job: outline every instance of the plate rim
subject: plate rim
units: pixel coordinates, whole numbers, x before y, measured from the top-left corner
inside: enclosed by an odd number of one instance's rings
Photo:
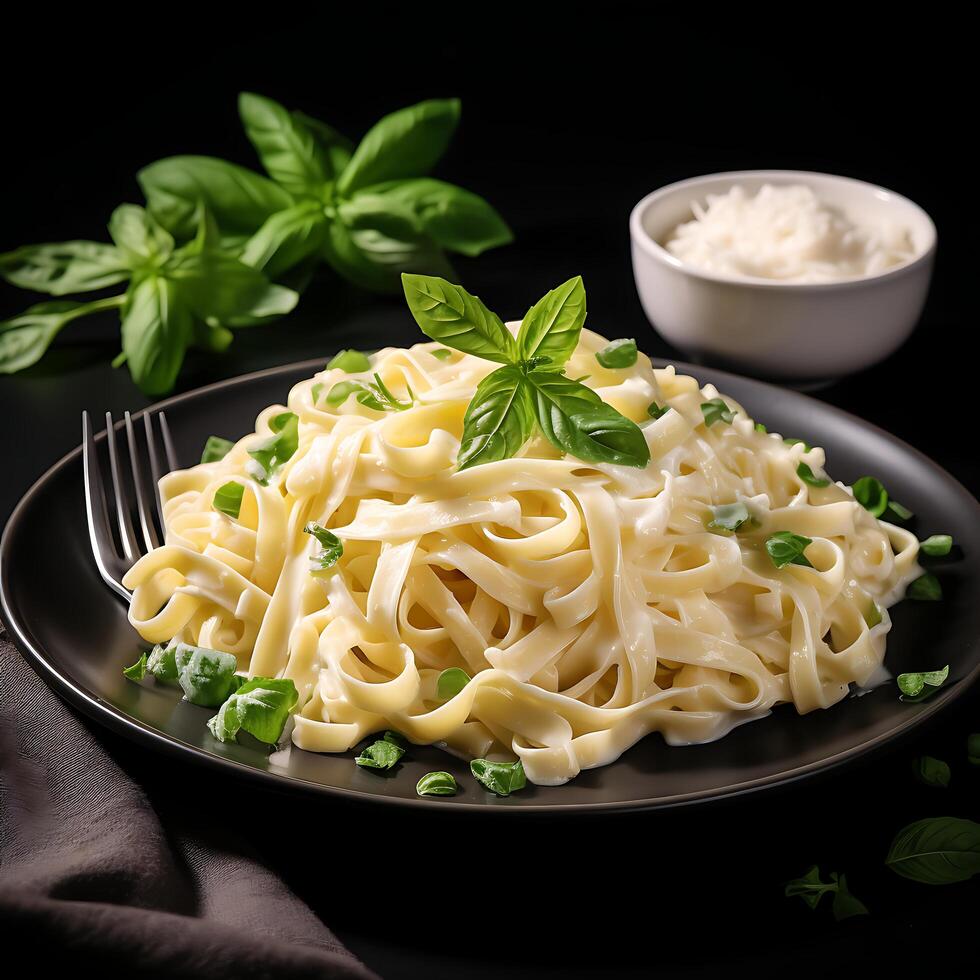
[[[907,719],[877,736],[835,754],[784,771],[737,782],[712,790],[701,790],[664,797],[587,803],[513,803],[498,799],[479,802],[402,798],[331,785],[258,768],[218,755],[161,732],[131,716],[61,672],[31,640],[9,606],[10,544],[32,501],[43,485],[83,453],[80,444],[51,465],[29,486],[9,516],[0,537],[0,617],[19,653],[56,694],[105,727],[171,757],[189,757],[197,764],[263,785],[274,792],[296,791],[319,797],[335,797],[356,803],[482,814],[514,813],[528,815],[559,812],[578,815],[659,810],[723,801],[790,784],[826,773],[867,756],[903,738],[963,696],[980,679],[980,662],[959,681],[910,712]],[[927,455],[886,430],[836,406],[783,386],[712,367],[657,357],[650,360],[657,367],[673,366],[700,379],[699,372],[706,372],[716,378],[746,382],[807,403],[815,403],[821,410],[846,422],[860,425],[941,473],[957,493],[980,511],[980,504],[965,486]],[[269,377],[317,369],[325,360],[320,357],[275,366],[227,378],[168,397],[130,415],[134,419],[209,394]],[[94,436],[97,442],[106,438],[104,430]],[[113,427],[118,429],[126,423],[120,419]]]

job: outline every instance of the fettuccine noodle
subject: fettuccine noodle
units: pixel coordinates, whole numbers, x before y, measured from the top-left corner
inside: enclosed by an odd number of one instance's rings
[[[831,706],[856,686],[879,680],[891,621],[887,611],[918,571],[916,537],[869,514],[842,484],[811,487],[796,474],[802,460],[820,474],[825,454],[759,431],[733,399],[734,421],[706,426],[700,404],[720,396],[715,387],[652,365],[642,353],[632,369],[605,369],[593,356],[607,341],[586,330],[565,369],[642,427],[652,459],[645,469],[586,463],[560,454],[538,434],[513,458],[464,469],[455,466],[464,413],[477,384],[496,365],[465,354],[436,358],[433,343],[379,351],[371,363],[395,396],[415,403],[406,411],[380,412],[350,399],[334,409],[322,395],[340,380],[372,377],[328,370],[293,387],[286,406],[299,417],[299,448],[265,486],[254,480],[247,451],[269,436],[269,421],[287,408],[270,406],[223,460],[168,474],[162,481],[166,543],[139,561],[124,580],[133,592],[130,621],[147,641],[181,640],[235,654],[249,675],[292,678],[301,696],[292,741],[303,750],[340,753],[379,729],[395,729],[417,743],[438,743],[463,756],[520,757],[530,780],[549,786],[611,761],[649,732],[658,731],[671,744],[705,743],[787,701],[802,713]],[[813,566],[775,567],[763,544],[777,530],[812,538],[806,554]],[[329,572],[311,575],[310,559],[319,545],[303,528],[311,520],[332,529],[343,542],[343,556]],[[707,528],[715,505],[744,502],[755,521],[734,533]],[[215,491],[230,480],[246,488],[237,521],[212,509]],[[458,666],[473,679],[445,702],[436,689],[441,671]],[[646,411],[652,401],[672,409],[655,420]]]

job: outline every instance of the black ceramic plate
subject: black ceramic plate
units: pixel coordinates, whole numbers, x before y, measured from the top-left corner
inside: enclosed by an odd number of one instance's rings
[[[482,791],[462,762],[430,747],[415,747],[394,776],[381,776],[353,765],[352,754],[318,755],[291,748],[287,759],[274,761],[257,745],[223,745],[211,739],[204,722],[211,712],[179,700],[173,689],[125,681],[120,670],[137,659],[141,641],[128,624],[125,607],[101,583],[90,556],[83,504],[81,455],[77,449],[55,465],[27,494],[11,517],[0,545],[0,596],[4,618],[20,650],[59,694],[93,718],[153,749],[283,789],[347,796],[385,803],[476,811],[506,811],[652,808],[704,801],[774,786],[854,759],[904,734],[952,702],[980,675],[980,506],[964,488],[920,453],[882,431],[806,396],[718,371],[682,365],[678,368],[717,385],[775,431],[825,446],[832,475],[849,483],[866,472],[878,476],[899,500],[916,513],[913,526],[921,538],[936,532],[952,533],[963,554],[932,562],[946,593],[942,602],[905,602],[894,608],[886,664],[893,673],[951,665],[949,683],[930,700],[916,704],[900,703],[894,683],[801,718],[789,705],[708,745],[669,748],[658,736],[650,736],[608,767],[585,772],[563,787],[533,787],[502,800]],[[196,462],[207,434],[248,432],[259,409],[285,398],[291,386],[323,366],[319,360],[252,374],[164,401],[181,463]],[[414,792],[417,779],[432,768],[453,771],[463,788],[455,798],[419,799]]]

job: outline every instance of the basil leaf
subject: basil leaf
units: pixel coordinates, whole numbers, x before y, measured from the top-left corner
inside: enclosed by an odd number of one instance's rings
[[[612,341],[595,355],[597,362],[602,366],[608,369],[622,369],[635,365],[638,355],[635,339],[625,338]]]
[[[440,673],[437,683],[437,692],[440,700],[447,701],[454,697],[464,689],[471,679],[467,673],[460,668],[448,668]]]
[[[241,92],[238,101],[239,114],[248,139],[252,144],[269,176],[291,193],[317,195],[327,179],[328,168],[325,163],[320,145],[307,127],[277,102],[253,93]]]
[[[507,796],[511,793],[526,787],[526,777],[521,760],[512,763],[494,762],[483,759],[474,759],[470,764],[471,773],[484,787],[499,796]]]
[[[223,233],[250,236],[272,215],[291,206],[294,202],[289,193],[271,180],[247,169],[219,159],[203,156],[175,156],[158,161],[140,170],[136,177],[147,199],[147,206],[156,219],[176,238],[184,240],[192,238],[196,229],[198,208],[202,204],[212,213]]]
[[[148,657],[146,669],[157,681],[170,684],[177,684],[179,675],[176,659],[176,650],[178,643],[177,639],[173,639],[165,646],[159,644],[154,646]]]
[[[175,651],[175,660],[178,673],[178,680],[187,701],[207,707],[219,707],[240,685],[243,679],[236,675],[237,661],[235,655],[178,642]]]
[[[647,412],[650,417],[654,419],[658,419],[664,416],[668,412],[670,411],[670,406],[659,406],[656,402],[652,402],[647,408]]]
[[[898,675],[897,683],[901,692],[900,700],[905,701],[917,702],[923,700],[930,696],[944,684],[948,677],[949,669],[948,664],[943,670],[920,672],[909,672]]]
[[[395,398],[376,372],[374,382],[344,381],[334,384],[327,396],[327,403],[335,407],[342,405],[351,394],[355,394],[356,400],[367,407],[379,412],[407,410],[412,407],[413,402],[404,403]],[[414,397],[410,389],[409,395]]]
[[[893,841],[885,861],[886,865],[899,875],[924,884],[948,884],[967,880],[980,871],[980,824],[970,820],[951,817],[936,817],[917,821],[900,830]]]
[[[291,113],[296,124],[303,127],[309,132],[320,148],[321,162],[327,179],[333,182],[350,162],[354,147],[353,142],[326,123],[297,110]]]
[[[577,276],[556,287],[535,303],[523,318],[517,338],[517,346],[520,359],[527,361],[536,358],[545,358],[555,367],[561,367],[576,350],[587,313],[585,288],[581,276]]]
[[[936,576],[932,572],[927,572],[910,583],[906,591],[905,598],[921,601],[938,601],[942,599],[942,591],[940,583]]]
[[[86,241],[70,241],[62,243],[24,246],[0,255],[0,275],[14,286],[57,296],[100,289],[124,281],[130,277],[131,271],[125,256],[116,248],[110,245]]]
[[[545,436],[556,448],[585,462],[599,462],[638,467],[646,466],[650,459],[649,449],[642,432],[637,425],[600,399],[594,391],[556,372],[532,371],[525,376],[532,388],[533,405],[538,424]]]
[[[127,293],[122,322],[122,347],[132,378],[143,392],[149,395],[163,394],[173,387],[193,331],[191,312],[174,282],[160,276],[152,275],[133,285]]]
[[[322,392],[324,386],[322,382],[316,382],[311,388],[311,396],[313,404],[316,405]]]
[[[973,765],[980,765],[980,733],[969,734],[967,741],[967,749],[968,761]]]
[[[879,518],[883,515],[888,504],[888,494],[881,482],[874,477],[866,476],[859,479],[853,484],[852,489],[855,500],[859,503],[874,516]]]
[[[516,363],[519,358],[516,342],[498,316],[487,308],[480,300],[463,289],[438,277],[405,273],[401,277],[408,305],[422,332],[432,339],[457,350],[500,363]]]
[[[351,349],[342,349],[326,365],[326,370],[339,369],[349,373],[362,373],[371,370],[371,362],[368,355],[359,351]]]
[[[119,251],[131,268],[151,263],[161,264],[174,250],[174,238],[154,220],[152,216],[145,208],[130,204],[123,204],[116,208],[111,215],[108,227],[109,232]]]
[[[123,670],[124,676],[133,681],[141,681],[145,676],[148,656],[146,652],[143,652],[137,662]]]
[[[322,548],[317,554],[311,557],[311,572],[324,571],[334,566],[343,554],[343,543],[332,531],[315,522],[310,522],[304,528],[305,533],[310,534],[318,541]]]
[[[365,188],[366,193],[381,199],[390,207],[410,209],[422,231],[441,247],[473,257],[488,249],[509,243],[513,240],[512,232],[497,212],[482,198],[457,186],[430,178],[416,178],[378,184]]]
[[[450,773],[442,771],[428,772],[419,780],[416,787],[417,795],[422,796],[451,796],[456,794],[459,789],[455,779]]]
[[[764,424],[760,422],[755,422],[754,427],[755,431],[761,434],[768,434],[767,428]]]
[[[86,303],[61,300],[44,302],[36,304],[17,316],[0,322],[0,374],[9,374],[28,368],[39,360],[64,326],[78,318],[108,309],[121,306],[125,300],[121,295]]]
[[[304,200],[271,215],[245,243],[241,255],[241,262],[262,272],[270,279],[276,279],[311,256],[316,255],[322,250],[327,233],[327,221],[321,204],[316,201]]]
[[[766,541],[765,546],[772,562],[776,568],[781,568],[788,564],[795,564],[808,567],[813,567],[804,554],[806,548],[812,543],[812,539],[786,531],[781,531],[773,534]]]
[[[208,437],[203,450],[200,463],[208,463],[222,460],[235,445],[233,441],[218,436],[212,435]]]
[[[344,196],[361,188],[398,178],[416,177],[427,172],[444,153],[458,122],[460,111],[459,99],[425,101],[387,115],[372,127],[358,145],[349,163],[337,180],[337,192]]]
[[[258,478],[260,483],[265,483],[280,466],[291,458],[298,448],[298,418],[293,412],[285,412],[272,418],[270,425],[274,434],[259,445],[247,451],[262,471]]]
[[[452,358],[454,352],[447,348],[436,348],[430,352],[436,359],[443,361],[447,361]]]
[[[864,613],[863,617],[869,629],[873,628],[882,622],[882,613],[880,608],[876,602],[872,600],[869,609]]]
[[[752,517],[746,505],[740,502],[714,506],[710,508],[713,516],[712,520],[707,523],[707,527],[721,529],[733,532],[737,531],[745,525],[752,522]]]
[[[799,478],[805,483],[811,486],[819,488],[828,486],[830,482],[829,479],[815,477],[811,467],[806,462],[799,462],[796,472]]]
[[[230,517],[237,520],[239,516],[245,487],[240,483],[233,481],[228,481],[215,491],[212,504],[213,509]]]
[[[463,430],[457,462],[460,469],[513,457],[528,440],[534,428],[534,411],[525,377],[517,367],[504,366],[494,371],[480,382],[464,416]]]
[[[354,761],[360,767],[378,770],[388,770],[393,768],[405,754],[405,749],[386,736],[383,740],[377,741],[365,748],[362,752]]]
[[[952,537],[947,534],[940,534],[938,535],[932,535],[928,538],[920,542],[920,550],[927,555],[933,557],[939,557],[948,555],[951,550],[953,542]]]
[[[810,909],[815,910],[826,893],[834,895],[832,908],[835,919],[839,921],[857,915],[869,914],[863,903],[852,895],[848,888],[845,875],[832,871],[829,882],[822,882],[818,866],[813,866],[803,877],[786,882],[784,893],[787,897],[799,896]]]
[[[812,447],[803,440],[790,437],[788,437],[783,439],[784,444],[791,446],[799,444],[803,446],[805,452],[810,452]]]
[[[721,421],[730,424],[734,421],[734,412],[722,398],[718,397],[701,404],[701,408],[705,425],[709,427],[718,421]]]
[[[925,785],[944,788],[949,786],[951,778],[951,770],[948,763],[930,756],[920,756],[914,762],[914,769],[917,779]]]
[[[299,699],[293,680],[255,677],[242,684],[221,706],[218,713],[208,721],[208,727],[214,737],[223,742],[234,741],[239,731],[245,731],[260,741],[275,746],[281,737],[290,713]]]
[[[861,901],[851,894],[848,888],[845,875],[841,873],[838,878],[832,874],[836,881],[837,887],[833,900],[832,909],[835,920],[840,921],[859,915],[869,915],[867,907]]]

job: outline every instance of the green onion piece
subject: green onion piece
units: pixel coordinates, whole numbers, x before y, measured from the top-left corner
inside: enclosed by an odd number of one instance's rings
[[[124,676],[133,681],[141,681],[146,675],[147,658],[147,653],[143,652],[137,662],[123,670]]]
[[[927,555],[933,557],[939,557],[948,555],[952,549],[953,540],[951,536],[947,534],[933,535],[920,542],[920,549]]]
[[[756,422],[754,425],[755,431],[764,434],[768,434],[767,428],[764,424],[760,422]]]
[[[631,367],[636,363],[638,355],[635,339],[629,338],[624,338],[613,341],[595,355],[597,362],[602,366],[609,369],[619,369]]]
[[[905,521],[909,520],[914,517],[914,513],[906,507],[894,500],[889,499],[887,508],[887,512],[900,520]]]
[[[717,397],[700,405],[704,419],[705,425],[709,427],[719,420],[729,424],[733,423],[734,417],[734,412],[721,397]]]
[[[311,572],[315,573],[327,570],[334,566],[343,554],[343,545],[340,539],[331,531],[316,522],[310,522],[304,528],[305,533],[311,534],[323,547],[316,555],[311,557]]]
[[[446,701],[454,697],[462,691],[469,682],[471,678],[465,671],[459,668],[448,668],[440,673],[437,683],[437,692],[440,699]]]
[[[244,490],[243,484],[233,481],[229,481],[216,490],[213,500],[213,509],[234,519],[238,519],[242,503]]]
[[[292,457],[298,448],[299,441],[298,432],[298,418],[293,412],[284,412],[274,417],[270,422],[273,435],[248,452],[261,471],[257,476],[258,481],[264,485],[272,474],[284,463]]]
[[[208,463],[218,461],[224,458],[233,447],[235,442],[214,435],[208,437],[203,450],[200,463]]]
[[[921,601],[937,601],[942,599],[942,590],[938,578],[932,573],[928,571],[908,585],[905,598]]]
[[[923,700],[935,693],[947,680],[949,672],[948,665],[941,670],[921,672],[910,672],[899,674],[897,678],[897,683],[901,692],[900,700],[916,702]]]
[[[752,517],[746,505],[740,502],[720,505],[710,507],[713,517],[707,524],[708,528],[722,529],[733,532],[737,531],[746,524],[752,522]]]
[[[272,745],[278,744],[290,712],[299,700],[293,680],[256,677],[245,682],[223,702],[217,714],[208,720],[208,727],[214,737],[223,742],[235,741],[239,731],[245,731],[260,741]]]
[[[812,543],[812,539],[786,531],[775,532],[765,542],[766,550],[776,568],[781,568],[788,564],[795,564],[808,567],[813,567],[804,554],[806,548]]]
[[[431,351],[431,355],[442,361],[448,361],[453,355],[453,351],[446,348],[437,348]]]
[[[864,614],[865,621],[869,629],[873,628],[882,622],[882,613],[880,608],[876,602],[872,600],[869,608]]]
[[[888,505],[888,494],[881,482],[874,477],[866,476],[860,478],[853,484],[852,489],[855,500],[859,503],[875,517],[881,517]]]
[[[456,794],[459,789],[455,779],[450,773],[442,771],[428,772],[417,782],[416,791],[419,796],[451,796]]]
[[[512,763],[492,762],[485,759],[475,759],[470,763],[471,772],[476,779],[487,789],[499,796],[507,796],[511,793],[524,788],[526,784],[526,777],[521,760]]]
[[[236,674],[237,658],[231,654],[178,642],[175,651],[175,660],[178,673],[178,680],[187,701],[207,707],[219,707],[244,681]]]
[[[968,736],[967,741],[967,748],[968,760],[971,764],[980,766],[980,733],[973,733]]]
[[[371,364],[369,357],[364,353],[351,349],[344,349],[337,353],[326,365],[326,370],[337,369],[342,370],[348,373],[361,373],[370,370]]]
[[[343,404],[351,394],[363,390],[363,385],[355,381],[341,381],[333,385],[327,395],[326,401],[330,406],[337,407]]]
[[[671,410],[669,405],[661,406],[654,402],[653,402],[647,407],[647,412],[650,417],[654,419],[658,419],[664,416],[664,415]]]
[[[919,756],[913,763],[914,771],[918,780],[926,785],[945,788],[949,786],[951,777],[951,770],[949,765],[945,762],[930,756]]]
[[[807,484],[814,487],[820,488],[828,486],[830,481],[827,479],[815,477],[811,467],[806,462],[800,462],[796,470],[797,474],[802,481]]]
[[[393,768],[405,754],[405,749],[395,740],[399,737],[388,731],[383,738],[366,747],[354,761],[359,767],[379,770],[388,770]]]

